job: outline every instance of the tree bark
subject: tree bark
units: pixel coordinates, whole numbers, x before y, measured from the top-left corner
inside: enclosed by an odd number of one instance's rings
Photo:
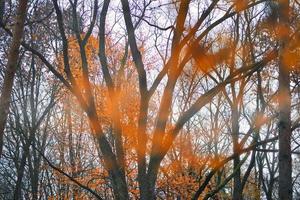
[[[0,0],[0,23],[3,23],[3,19],[5,8],[5,0]]]
[[[234,186],[233,187],[233,200],[241,200],[242,198],[242,190],[241,175],[241,171],[239,167],[240,162],[240,158],[238,154],[240,150],[239,143],[239,139],[238,141],[239,135],[239,120],[238,122],[239,117],[237,105],[237,102],[234,102],[235,105],[233,105],[232,112],[232,131],[233,149],[233,153],[236,155],[234,159],[233,160],[233,169],[237,170],[236,171],[236,172],[233,179]]]
[[[30,133],[31,135],[29,141],[25,142],[25,146],[23,151],[24,151],[22,155],[20,163],[17,174],[17,181],[15,186],[13,199],[15,200],[19,200],[22,199],[21,192],[22,194],[22,180],[25,172],[26,160],[28,159],[30,147],[31,143],[32,135],[34,135],[34,133]]]
[[[291,146],[291,104],[290,81],[290,71],[289,67],[286,62],[288,51],[289,23],[289,0],[279,0],[278,8],[279,18],[279,26],[278,30],[279,42],[279,96],[279,122],[278,126],[279,130],[279,191],[279,199],[292,200],[292,175],[291,177],[292,169]]]
[[[0,102],[0,156],[2,155],[4,131],[6,124],[11,98],[12,89],[15,75],[17,68],[17,63],[19,55],[19,49],[23,33],[24,25],[25,20],[27,11],[27,4],[28,0],[20,0],[18,9],[17,13],[16,22],[14,27],[13,36],[8,55],[8,60],[4,77],[4,80],[1,93]]]

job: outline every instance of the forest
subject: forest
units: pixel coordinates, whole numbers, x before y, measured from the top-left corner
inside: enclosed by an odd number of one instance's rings
[[[127,200],[131,199],[152,200],[230,200],[300,200],[300,0],[0,0],[0,200]]]

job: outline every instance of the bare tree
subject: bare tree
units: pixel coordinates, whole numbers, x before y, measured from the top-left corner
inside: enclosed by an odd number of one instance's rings
[[[151,200],[156,198],[199,199],[221,198],[250,199],[262,196],[273,198],[278,185],[291,188],[298,177],[283,176],[283,171],[291,173],[292,167],[284,163],[281,157],[291,162],[286,155],[297,152],[299,137],[293,137],[293,144],[289,143],[292,133],[299,125],[297,93],[298,85],[296,70],[287,67],[286,57],[291,58],[287,51],[298,57],[297,48],[291,48],[290,37],[297,37],[290,29],[289,20],[298,21],[296,12],[285,17],[289,2],[275,2],[275,12],[268,13],[263,5],[268,0],[242,1],[221,1],[217,0],[197,1],[185,0],[164,2],[147,0],[137,2],[125,0],[116,1],[49,0],[30,4],[30,13],[27,18],[25,39],[19,42],[25,50],[18,62],[20,67],[32,70],[27,75],[15,71],[17,83],[12,87],[13,77],[10,81],[13,95],[9,125],[5,134],[5,150],[0,167],[0,181],[6,186],[0,187],[4,197],[34,199],[58,198],[135,199]],[[1,23],[2,31],[12,37],[16,36],[10,29],[15,22],[11,15],[15,12],[16,4],[5,4],[5,24]],[[7,48],[3,47],[0,56],[5,58]],[[290,33],[285,34],[281,24],[285,24]],[[279,136],[274,126],[279,119]],[[56,86],[60,92],[50,96],[49,91],[56,91]],[[48,95],[41,97],[40,93],[48,91]],[[274,100],[279,95],[279,107]],[[279,78],[276,64],[279,59]],[[46,85],[41,87],[41,77]],[[291,83],[290,75],[295,76]],[[277,167],[279,163],[279,181]],[[7,114],[9,106],[5,106]]]

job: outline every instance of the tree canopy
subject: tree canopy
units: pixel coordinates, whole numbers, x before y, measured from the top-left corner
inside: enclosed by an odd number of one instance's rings
[[[299,77],[300,55],[300,3],[296,0],[140,0],[16,0],[0,0],[0,195],[0,199],[140,199],[144,200],[163,199],[268,199],[300,199],[300,149],[299,129],[300,125]]]

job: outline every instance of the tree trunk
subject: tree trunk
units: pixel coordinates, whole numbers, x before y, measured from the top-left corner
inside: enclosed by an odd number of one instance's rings
[[[68,96],[67,105],[66,104],[66,109],[68,132],[68,136],[69,152],[69,156],[71,167],[71,176],[75,178],[77,177],[76,164],[75,152],[73,144],[73,132],[72,121],[71,106],[70,102],[71,98],[72,97]],[[78,190],[76,186],[70,186],[71,188],[70,190],[72,194],[74,200],[78,199]]]
[[[241,200],[242,198],[242,189],[241,174],[241,170],[236,168],[239,168],[240,161],[240,157],[238,155],[234,157],[233,163],[234,161],[233,169],[237,171],[234,176],[233,183],[234,181],[233,192],[233,200]],[[239,132],[239,126],[238,121],[239,115],[238,113],[237,102],[234,101],[233,104],[234,104],[232,110],[232,130],[233,148],[233,152],[236,154],[238,154],[240,149],[239,144],[238,138]]]
[[[38,199],[39,178],[40,170],[41,159],[40,155],[37,155],[37,153],[33,147],[32,150],[32,155],[29,151],[28,161],[29,173],[30,177],[31,191],[32,198],[33,200]],[[32,146],[35,147],[36,145],[36,143],[34,139],[32,142]],[[44,150],[41,151],[44,152]]]
[[[291,177],[292,169],[291,146],[291,105],[290,82],[290,78],[289,67],[286,62],[288,50],[289,24],[289,0],[279,0],[278,8],[279,18],[279,22],[280,30],[278,30],[279,42],[279,106],[279,122],[278,126],[279,130],[279,190],[279,199],[292,200],[292,175]]]
[[[3,23],[3,19],[5,8],[5,0],[0,0],[0,23]]]
[[[22,180],[24,175],[26,163],[27,157],[28,159],[30,147],[35,135],[35,133],[34,132],[30,132],[30,135],[28,141],[25,141],[25,145],[24,147],[22,156],[20,164],[18,169],[17,176],[17,180],[14,192],[14,200],[18,200],[22,199],[21,196]]]
[[[23,32],[24,24],[26,16],[27,10],[26,12],[27,6],[27,0],[20,0],[18,9],[17,13],[16,22],[14,27],[13,36],[8,55],[8,60],[4,77],[4,80],[1,93],[0,102],[0,156],[2,155],[3,143],[4,130],[6,125],[7,118],[9,110],[10,100],[11,102],[11,96],[14,79],[15,74],[17,69],[17,63],[19,55],[19,49]]]
[[[14,200],[18,200],[22,199],[21,194],[22,179],[24,174],[26,162],[27,156],[26,157],[25,153],[26,155],[25,150],[22,156],[21,161],[19,168],[17,172],[17,181],[15,186],[13,198]]]

